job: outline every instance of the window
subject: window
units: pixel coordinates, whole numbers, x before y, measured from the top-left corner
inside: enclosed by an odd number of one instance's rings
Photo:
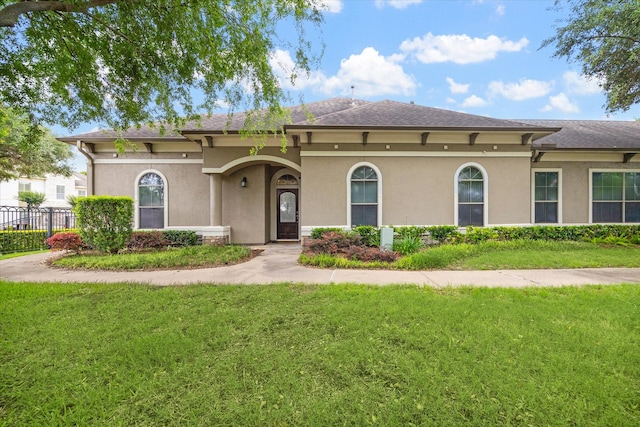
[[[163,178],[159,175],[155,173],[146,173],[140,179],[138,185],[139,228],[147,229],[158,228],[164,228],[165,193],[164,182]]]
[[[65,186],[63,185],[56,185],[56,199],[59,200],[64,200],[65,198]]]
[[[559,211],[559,171],[535,171],[534,176],[534,223],[556,223],[560,222]]]
[[[79,197],[83,197],[86,196],[86,190],[78,190],[78,195]]]
[[[640,223],[640,172],[592,172],[592,222],[599,223]]]
[[[293,176],[289,174],[286,174],[277,179],[276,184],[277,185],[296,185],[298,184],[298,180]]]
[[[18,186],[18,190],[19,192],[26,191],[31,191],[31,183],[27,182],[19,182]]]
[[[351,205],[351,226],[366,225],[378,226],[378,176],[372,167],[366,166],[360,166],[352,172],[350,183]]]
[[[457,180],[458,190],[458,226],[484,226],[484,180],[482,172],[477,168],[473,166],[466,166],[459,172]]]

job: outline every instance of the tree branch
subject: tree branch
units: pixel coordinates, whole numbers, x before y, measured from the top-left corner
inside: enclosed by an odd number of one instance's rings
[[[14,27],[20,16],[30,12],[53,11],[68,13],[86,13],[89,9],[106,5],[116,3],[116,0],[90,0],[81,4],[75,4],[62,1],[32,1],[28,0],[10,4],[0,11],[0,27]]]

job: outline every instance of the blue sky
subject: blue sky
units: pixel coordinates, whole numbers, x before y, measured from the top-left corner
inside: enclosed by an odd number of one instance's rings
[[[640,109],[636,106],[627,112],[606,116],[603,106],[605,98],[596,82],[583,79],[580,63],[569,63],[565,58],[553,58],[553,46],[541,49],[542,42],[552,36],[559,19],[567,17],[552,9],[553,0],[322,0],[327,8],[319,36],[312,33],[312,39],[324,42],[324,53],[319,67],[309,75],[298,79],[293,87],[284,76],[281,83],[297,101],[300,95],[306,103],[338,96],[354,97],[372,101],[387,99],[505,119],[531,118],[552,119],[599,119],[632,120],[640,118]],[[287,70],[291,60],[290,51],[280,50],[274,52],[272,64],[276,70]],[[87,124],[75,130],[53,129],[59,135],[95,130],[95,124]],[[84,159],[77,163],[84,169]]]

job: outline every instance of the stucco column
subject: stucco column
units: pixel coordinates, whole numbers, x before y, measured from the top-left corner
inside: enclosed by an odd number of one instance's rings
[[[215,174],[210,174],[210,226],[222,226],[222,174],[218,173],[213,173]]]

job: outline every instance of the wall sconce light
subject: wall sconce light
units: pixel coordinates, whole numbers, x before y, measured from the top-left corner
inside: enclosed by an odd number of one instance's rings
[[[246,187],[247,185],[247,178],[245,177],[243,177],[240,184],[241,184],[241,187]]]

